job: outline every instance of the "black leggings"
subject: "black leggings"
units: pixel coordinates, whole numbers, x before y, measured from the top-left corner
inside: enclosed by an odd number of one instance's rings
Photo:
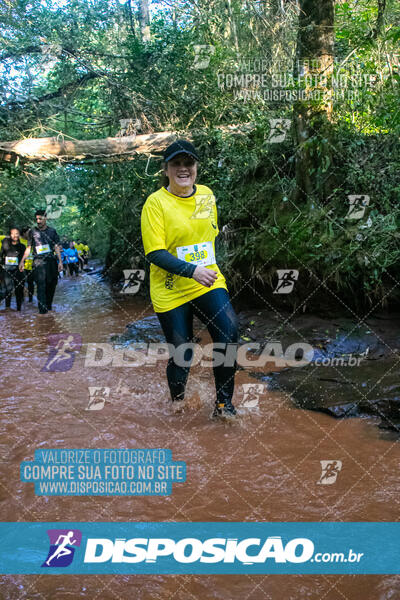
[[[10,307],[11,305],[12,292],[14,291],[15,293],[17,308],[20,312],[24,296],[24,274],[17,268],[7,270],[6,268],[4,271],[4,284],[6,289],[6,293],[5,300],[6,307]]]
[[[231,402],[234,390],[234,378],[237,367],[236,356],[238,337],[238,327],[236,315],[230,301],[228,292],[221,287],[206,293],[172,310],[157,314],[167,342],[171,344],[176,348],[181,344],[193,342],[193,315],[195,315],[206,325],[214,344],[218,343],[231,344],[230,351],[226,354],[232,358],[227,365],[213,366],[213,370],[216,389],[216,400],[219,404]],[[167,378],[172,400],[183,400],[190,366],[180,366],[175,364],[173,355],[168,359],[167,370]],[[190,362],[193,357],[193,348],[187,348],[183,354],[184,360]],[[218,354],[226,355],[224,350],[218,349]]]
[[[78,263],[69,263],[68,265],[69,273],[71,277],[72,277],[74,273],[76,277],[77,275],[78,277],[79,269]]]

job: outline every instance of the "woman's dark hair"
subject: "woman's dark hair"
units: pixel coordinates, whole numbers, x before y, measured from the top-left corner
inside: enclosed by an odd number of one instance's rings
[[[160,179],[160,185],[163,187],[167,187],[169,184],[169,179],[167,175],[165,174],[166,164],[168,164],[163,161],[162,162],[162,173]]]
[[[21,228],[15,225],[11,225],[13,226],[10,226],[9,231],[9,236],[11,233],[11,231],[15,229],[18,230],[18,231],[21,236]]]

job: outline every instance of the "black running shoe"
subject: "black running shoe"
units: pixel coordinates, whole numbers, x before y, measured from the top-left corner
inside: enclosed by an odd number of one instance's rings
[[[227,402],[223,403],[216,403],[215,406],[212,416],[214,418],[234,418],[237,414],[237,412],[235,408],[231,402]]]

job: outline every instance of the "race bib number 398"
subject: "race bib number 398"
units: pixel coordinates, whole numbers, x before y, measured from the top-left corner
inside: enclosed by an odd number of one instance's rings
[[[182,260],[198,266],[204,266],[211,265],[215,264],[215,256],[212,241],[202,243],[185,246],[177,247],[177,257]]]

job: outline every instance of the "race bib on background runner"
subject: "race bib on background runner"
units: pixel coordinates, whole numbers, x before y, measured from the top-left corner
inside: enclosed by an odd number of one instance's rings
[[[182,260],[198,266],[204,266],[211,265],[215,264],[215,258],[213,246],[212,241],[202,243],[185,246],[181,246],[176,248],[177,252],[177,257]]]
[[[25,270],[31,270],[33,267],[33,261],[34,255],[33,257],[32,251],[25,260],[24,267]]]
[[[16,257],[6,257],[5,260],[5,264],[11,266],[18,266],[18,258]]]
[[[40,245],[36,246],[36,251],[38,255],[42,255],[43,254],[48,253],[52,250],[50,250],[50,246],[47,244],[43,245]]]

